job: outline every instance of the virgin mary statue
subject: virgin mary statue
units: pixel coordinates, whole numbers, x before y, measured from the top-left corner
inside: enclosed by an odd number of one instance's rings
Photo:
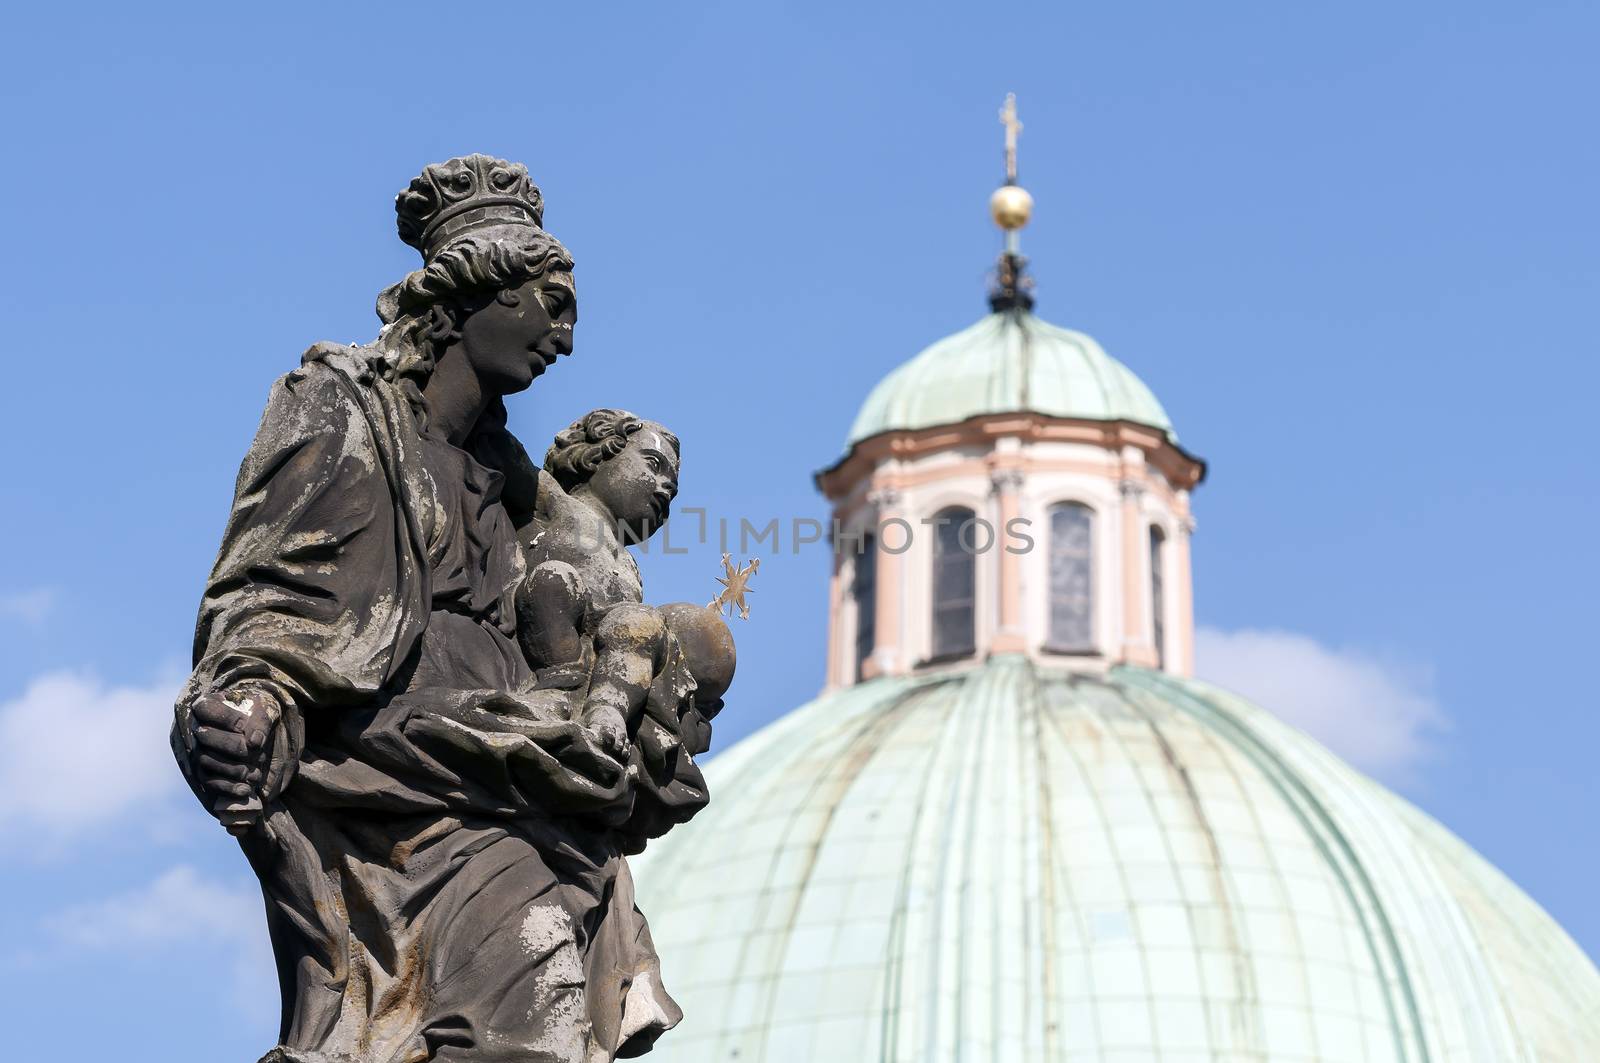
[[[542,199],[523,166],[477,154],[430,166],[397,199],[400,237],[423,253],[423,267],[380,295],[381,335],[369,346],[314,345],[275,386],[238,477],[232,511],[198,617],[194,672],[177,706],[172,745],[192,789],[237,838],[261,882],[284,1001],[279,1043],[266,1058],[299,1063],[418,1063],[425,1060],[589,1063],[640,1054],[681,1015],[663,988],[646,924],[636,909],[625,854],[705,804],[705,791],[688,748],[655,749],[652,769],[641,770],[634,754],[600,746],[531,680],[517,640],[515,594],[525,571],[518,533],[533,517],[539,480],[521,445],[506,431],[503,397],[525,389],[571,347],[576,311],[569,253],[542,228]],[[685,679],[665,669],[659,679],[681,698]]]

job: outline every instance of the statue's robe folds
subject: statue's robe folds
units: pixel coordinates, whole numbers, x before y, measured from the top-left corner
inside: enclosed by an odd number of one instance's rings
[[[178,705],[173,746],[185,769],[188,708],[207,693],[253,686],[271,690],[285,706],[261,819],[239,840],[262,883],[284,999],[280,1044],[268,1058],[311,1063],[414,1063],[425,1060],[589,1063],[640,1054],[682,1015],[665,991],[624,855],[705,805],[704,782],[667,724],[656,722],[626,768],[594,747],[554,692],[534,691],[514,636],[513,592],[524,570],[501,471],[425,432],[400,387],[385,379],[371,350],[320,345],[277,384],[239,477],[232,514],[198,619],[195,671]],[[501,427],[468,445],[492,464],[525,455]],[[682,675],[665,668],[656,702],[682,695]],[[531,484],[530,468],[506,471]]]

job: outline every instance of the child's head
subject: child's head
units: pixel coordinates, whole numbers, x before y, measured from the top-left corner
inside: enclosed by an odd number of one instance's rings
[[[681,449],[677,437],[661,425],[617,409],[597,409],[583,416],[557,435],[545,458],[545,469],[571,494],[589,493],[605,507],[634,541],[643,541],[664,523],[677,491]]]

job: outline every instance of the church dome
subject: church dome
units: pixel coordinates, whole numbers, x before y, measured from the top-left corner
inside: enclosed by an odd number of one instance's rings
[[[1531,899],[1439,824],[1263,710],[1201,682],[1129,665],[1098,675],[1058,671],[1018,656],[1003,656],[956,673],[880,678],[828,693],[719,755],[706,768],[714,801],[697,819],[653,844],[635,863],[640,907],[648,913],[666,984],[688,1016],[651,1057],[700,1063],[777,1061],[1148,1060],[1486,1061],[1600,1059],[1600,972]]]
[[[850,430],[847,447],[884,432],[919,429],[958,423],[977,416],[999,413],[1028,412],[1069,419],[1133,422],[1157,428],[1175,442],[1177,437],[1164,409],[1149,388],[1132,371],[1106,353],[1091,336],[1048,323],[1023,308],[994,312],[971,326],[932,345],[888,374],[867,397]]]

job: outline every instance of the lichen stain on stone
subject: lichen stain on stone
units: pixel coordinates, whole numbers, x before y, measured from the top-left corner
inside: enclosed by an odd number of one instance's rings
[[[624,999],[624,1012],[621,1023],[620,1040],[625,1041],[642,1031],[654,1027],[669,1029],[673,1024],[671,1016],[663,1006],[660,997],[660,992],[652,972],[644,971],[636,974]]]
[[[587,1063],[590,1059],[611,1060],[609,1054],[592,1055],[594,1046],[584,999],[580,993],[570,990],[559,997],[540,1006],[543,1029],[539,1035],[529,1041],[527,1048],[539,1054],[536,1058],[575,1063]]]
[[[572,940],[572,924],[569,914],[558,905],[537,904],[530,907],[519,929],[519,937],[527,953],[536,960],[552,954],[564,943]]]
[[[534,1051],[548,1053],[551,1060],[583,1060],[592,1046],[591,1034],[584,991],[586,978],[575,940],[572,916],[557,904],[539,903],[530,906],[518,930],[519,938],[526,952],[540,968],[527,1015],[528,1020],[540,1018],[541,1034],[526,1046]]]
[[[415,834],[397,841],[390,850],[390,866],[397,870],[403,870],[414,854],[420,849],[432,842],[445,837],[462,826],[461,820],[454,817],[446,817],[426,824]]]

